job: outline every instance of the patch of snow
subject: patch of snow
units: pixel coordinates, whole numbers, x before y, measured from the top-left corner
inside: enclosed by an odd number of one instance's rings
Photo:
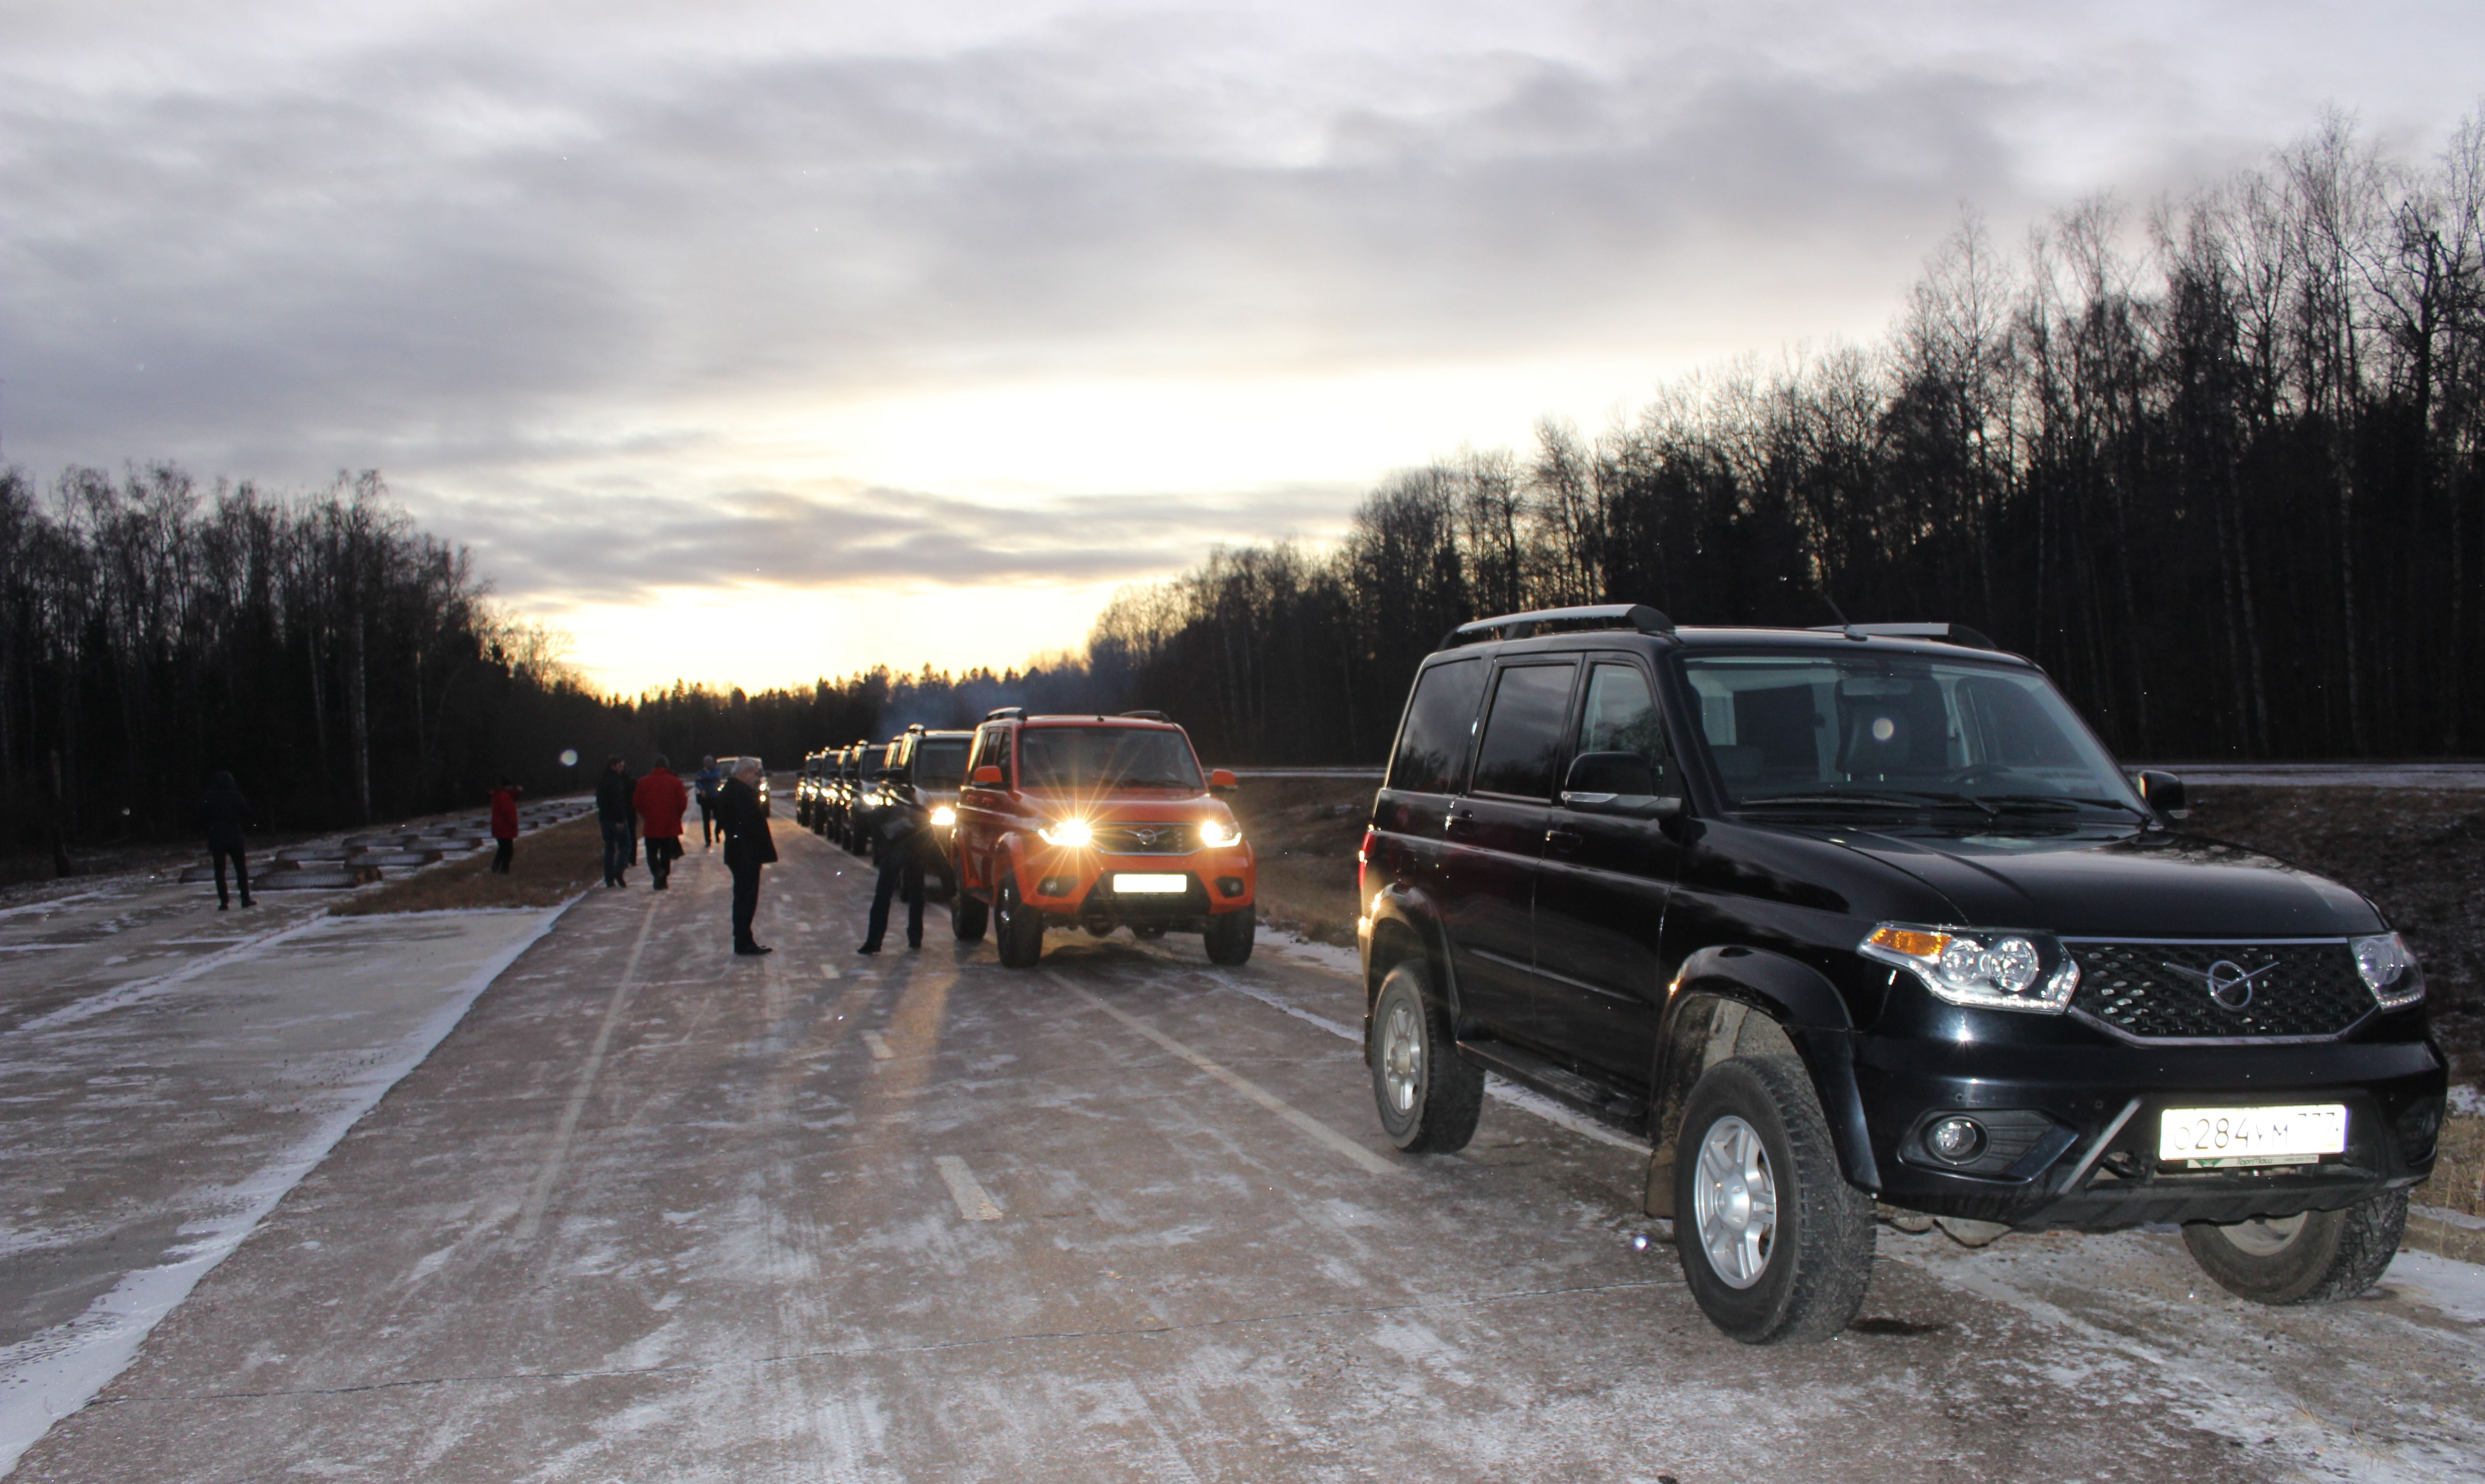
[[[2426,1305],[2447,1316],[2466,1324],[2485,1324],[2485,1267],[2423,1252],[2402,1250],[2383,1276],[2384,1286],[2398,1289],[2403,1297]]]
[[[12,1471],[22,1455],[59,1418],[80,1410],[130,1363],[152,1328],[182,1302],[204,1277],[232,1253],[372,1107],[448,1036],[492,981],[549,930],[566,906],[542,911],[540,921],[483,961],[465,981],[444,992],[439,1008],[410,1032],[371,1056],[359,1086],[352,1087],[289,1147],[245,1182],[226,1190],[218,1216],[183,1226],[181,1235],[197,1235],[166,1255],[167,1261],[127,1274],[77,1317],[0,1349],[0,1476]],[[128,1002],[131,990],[161,990],[164,981],[131,985],[71,1006],[21,1028],[78,1020]],[[316,918],[202,960],[169,978],[186,979],[207,966],[339,919]]]
[[[1274,935],[1272,945],[1285,957],[1352,978],[1360,978],[1363,970],[1358,950],[1339,947],[1305,938],[1289,931]]]
[[[2455,1085],[2448,1090],[2448,1111],[2453,1115],[2467,1117],[2485,1117],[2485,1092],[2480,1092],[2478,1085]]]

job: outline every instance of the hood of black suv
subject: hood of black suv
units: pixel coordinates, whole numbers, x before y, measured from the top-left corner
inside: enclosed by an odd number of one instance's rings
[[[1954,830],[1806,830],[1912,876],[1950,901],[1961,924],[2046,929],[2073,936],[2243,938],[2340,936],[2383,931],[2379,916],[2364,898],[2341,885],[2244,848],[2200,837],[2156,831],[2075,829],[2022,835],[1990,826],[1977,834]]]

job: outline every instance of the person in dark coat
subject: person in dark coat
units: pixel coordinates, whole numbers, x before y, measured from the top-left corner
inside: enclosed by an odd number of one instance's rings
[[[873,811],[866,823],[878,865],[878,876],[868,919],[866,940],[857,949],[860,954],[877,954],[881,950],[890,913],[892,898],[902,894],[908,908],[907,936],[910,949],[921,948],[924,908],[924,851],[931,842],[929,819],[902,771],[878,774],[884,803]]]
[[[762,767],[757,759],[745,758],[720,790],[716,814],[725,835],[724,859],[732,877],[732,925],[735,954],[749,956],[770,953],[751,936],[762,867],[778,859],[756,789]]]
[[[716,811],[720,791],[724,780],[715,756],[703,756],[701,767],[693,779],[696,797],[702,819],[702,839],[703,850],[711,848],[717,836]]]
[[[215,772],[199,809],[211,854],[220,911],[231,908],[227,880],[228,863],[237,880],[242,907],[254,907],[245,853],[245,832],[253,821],[251,807],[229,771]]]
[[[625,871],[636,859],[636,816],[634,800],[636,781],[628,774],[623,757],[616,755],[609,757],[607,767],[597,785],[596,797],[603,841],[605,886],[615,888],[626,886]]]
[[[519,832],[518,796],[520,791],[514,781],[505,778],[490,796],[490,832],[497,845],[490,871],[497,874],[510,874],[515,840]]]
[[[682,854],[682,823],[690,798],[684,783],[670,770],[668,757],[657,755],[649,773],[639,780],[634,791],[634,804],[646,850],[646,857],[654,890],[668,890],[670,862]]]

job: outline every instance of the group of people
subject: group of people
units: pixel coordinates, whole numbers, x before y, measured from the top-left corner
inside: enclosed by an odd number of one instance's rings
[[[741,758],[734,773],[726,777],[710,755],[688,784],[671,770],[669,759],[660,754],[645,776],[631,778],[623,757],[610,757],[595,791],[603,846],[604,881],[608,888],[626,887],[626,875],[643,846],[654,890],[668,890],[671,862],[683,854],[684,819],[695,797],[700,812],[703,850],[712,848],[719,834],[724,836],[726,865],[733,877],[732,931],[735,954],[754,957],[771,951],[752,936],[761,867],[778,859],[757,790],[761,767],[757,758]]]

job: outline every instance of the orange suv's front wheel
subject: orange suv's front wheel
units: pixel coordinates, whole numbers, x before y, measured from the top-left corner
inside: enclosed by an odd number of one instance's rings
[[[1211,916],[1204,931],[1207,954],[1213,962],[1222,965],[1241,965],[1249,959],[1254,946],[1256,908],[1245,908]]]
[[[1040,960],[1043,943],[1044,926],[1041,912],[1026,907],[1020,895],[1013,869],[1004,869],[997,892],[992,923],[1000,963],[1013,968],[1032,967]]]

